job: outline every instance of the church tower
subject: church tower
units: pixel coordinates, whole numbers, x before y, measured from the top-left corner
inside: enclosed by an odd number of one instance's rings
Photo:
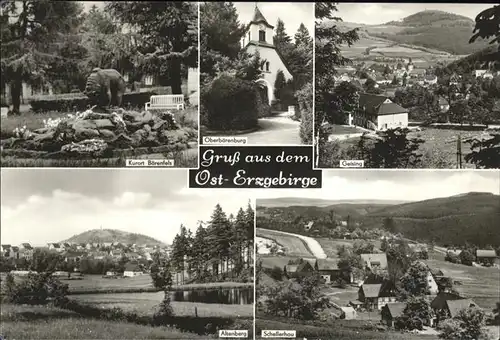
[[[259,53],[260,57],[263,62],[261,67],[263,75],[257,82],[266,88],[269,105],[274,99],[274,86],[277,74],[280,69],[283,72],[286,80],[292,80],[292,75],[278,51],[274,45],[273,41],[274,31],[274,27],[270,25],[256,4],[255,8],[253,18],[247,26],[241,42],[242,48],[251,54]]]

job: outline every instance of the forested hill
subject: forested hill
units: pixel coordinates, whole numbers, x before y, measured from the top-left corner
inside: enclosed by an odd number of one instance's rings
[[[257,212],[257,227],[322,236],[330,236],[332,230],[340,226],[346,227],[348,221],[347,229],[353,230],[358,228],[362,230],[379,229],[387,228],[387,220],[391,221],[391,232],[399,232],[410,239],[426,241],[433,241],[439,244],[465,244],[466,242],[480,246],[487,245],[500,246],[500,234],[497,229],[500,224],[500,196],[489,193],[469,193],[461,195],[408,203],[387,205],[345,204],[322,206],[263,207],[258,205]],[[312,221],[315,222],[310,231],[306,232],[304,226]]]
[[[165,246],[166,244],[160,241],[148,236],[140,234],[134,233],[130,233],[118,230],[110,229],[93,229],[71,237],[68,239],[60,242],[87,243],[91,243],[118,242],[126,244],[153,245]]]

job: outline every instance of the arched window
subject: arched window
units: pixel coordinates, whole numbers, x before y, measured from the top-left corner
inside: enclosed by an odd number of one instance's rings
[[[259,41],[262,42],[266,42],[266,34],[265,30],[259,30]]]
[[[266,71],[269,72],[270,63],[268,62],[267,61],[265,65],[266,67]]]

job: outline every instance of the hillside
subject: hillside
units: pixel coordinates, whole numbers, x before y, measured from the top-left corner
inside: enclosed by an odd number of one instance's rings
[[[372,37],[392,41],[399,44],[408,45],[419,46],[446,52],[456,55],[467,55],[478,51],[488,46],[488,41],[479,40],[473,44],[469,44],[469,39],[471,38],[475,23],[472,19],[456,14],[433,10],[427,10],[413,14],[398,21],[393,21],[380,25],[370,25],[351,23],[339,23],[338,26],[349,30],[358,26],[363,38]],[[338,14],[342,17],[342,12]]]
[[[389,204],[398,204],[405,203],[408,201],[386,200],[336,200],[308,198],[294,197],[281,197],[283,198],[261,199],[257,199],[257,205],[263,207],[282,207],[299,206],[303,206],[326,207],[331,205],[348,204]]]
[[[461,74],[471,74],[474,69],[481,68],[483,64],[494,59],[500,60],[500,52],[496,46],[491,45],[480,50],[465,57],[459,59],[447,65],[444,69],[445,74],[450,74],[454,73]],[[492,67],[496,70],[500,70],[500,64],[497,63]]]
[[[345,220],[349,217],[354,224],[364,229],[383,228],[385,219],[390,218],[394,221],[396,231],[411,239],[426,241],[432,240],[439,244],[463,244],[467,242],[479,245],[500,245],[500,234],[497,229],[500,224],[500,196],[489,193],[479,193],[474,192],[450,197],[432,199],[416,202],[397,204],[338,204],[319,206],[262,207],[257,206],[257,227],[280,230],[294,233],[303,233],[305,224],[311,221],[315,222],[312,232],[327,233],[329,229],[334,228],[340,220]]]
[[[119,242],[127,244],[132,243],[139,244],[156,245],[165,246],[166,244],[162,242],[151,237],[140,234],[134,233],[130,233],[118,230],[112,229],[93,229],[71,237],[68,239],[60,242],[88,243],[97,242]]]

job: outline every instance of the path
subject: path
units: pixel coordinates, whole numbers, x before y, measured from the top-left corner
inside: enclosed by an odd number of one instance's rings
[[[314,239],[310,237],[305,236],[291,233],[284,232],[270,229],[264,229],[266,230],[277,233],[290,236],[296,237],[304,241],[307,245],[312,254],[315,258],[325,259],[327,256],[323,249],[319,243],[319,242]]]
[[[258,122],[260,129],[257,131],[246,134],[236,136],[238,137],[247,137],[248,145],[301,145],[300,134],[299,136],[300,126],[300,122],[292,120],[288,112],[283,112],[272,117],[260,118]]]

